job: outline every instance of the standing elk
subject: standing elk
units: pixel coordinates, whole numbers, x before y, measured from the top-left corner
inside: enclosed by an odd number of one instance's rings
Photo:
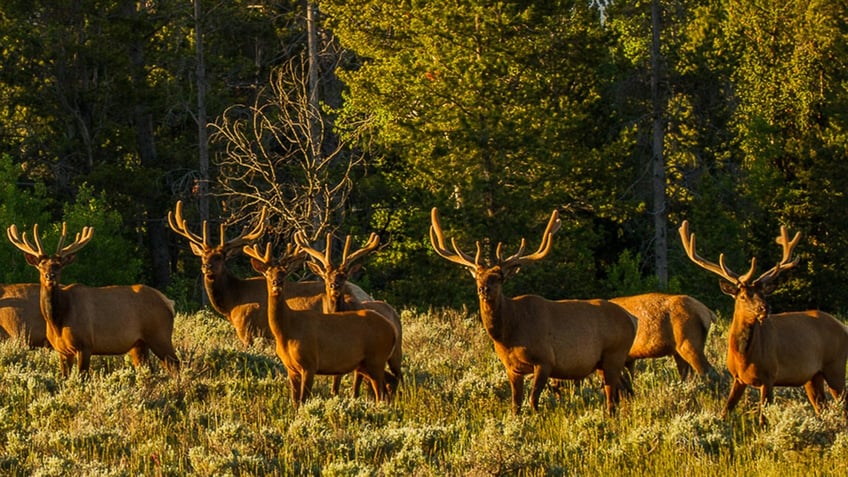
[[[261,237],[265,227],[263,210],[255,227],[228,241],[225,236],[225,226],[221,223],[219,235],[219,245],[209,244],[206,221],[202,223],[202,237],[189,230],[182,213],[182,202],[178,201],[173,215],[169,210],[168,217],[169,225],[173,231],[187,239],[193,253],[200,258],[204,284],[211,306],[231,323],[235,329],[239,339],[245,346],[249,346],[258,338],[263,340],[272,341],[274,337],[269,326],[267,316],[267,288],[263,277],[238,278],[226,267],[226,261],[244,246]],[[290,283],[286,290],[288,305],[294,309],[319,309],[322,305],[324,286],[320,281]],[[369,296],[353,284],[348,284],[345,288],[345,293],[365,297]]]
[[[385,381],[385,368],[397,342],[398,332],[392,323],[381,314],[369,309],[355,311],[328,313],[316,310],[294,310],[288,304],[285,295],[287,277],[293,268],[301,266],[305,256],[301,251],[293,252],[291,244],[279,260],[272,257],[270,243],[267,243],[263,254],[256,245],[243,247],[244,253],[251,258],[252,267],[266,279],[268,301],[267,305],[268,321],[275,340],[275,351],[286,367],[295,407],[299,406],[309,397],[315,375],[341,375],[356,371],[369,379],[377,401],[387,400]],[[391,369],[397,376],[401,369]]]
[[[294,237],[297,245],[312,258],[307,264],[312,271],[321,278],[325,286],[324,303],[324,312],[332,312],[371,309],[380,313],[392,322],[398,330],[398,341],[389,362],[392,369],[401,369],[402,357],[402,325],[399,314],[387,302],[375,300],[361,301],[350,295],[346,295],[342,292],[349,277],[360,269],[362,262],[356,262],[376,250],[379,243],[379,236],[372,233],[365,245],[350,254],[351,236],[347,235],[343,251],[341,261],[337,266],[332,263],[332,235],[328,234],[324,253],[310,246],[306,237],[303,233],[297,233]],[[394,393],[403,377],[389,373],[387,376],[390,392]],[[361,378],[356,372],[354,376],[353,391],[354,397],[358,396]],[[340,383],[341,376],[336,376],[333,383],[333,394],[337,394]]]
[[[631,296],[613,298],[609,300],[623,308],[638,318],[637,334],[629,353],[627,366],[632,376],[636,359],[668,357],[672,355],[681,379],[687,379],[693,371],[701,376],[716,374],[704,353],[708,333],[716,315],[704,304],[690,296],[659,293],[648,293]]]
[[[620,396],[622,372],[636,333],[635,318],[619,306],[605,300],[571,300],[551,301],[537,295],[525,295],[513,298],[504,296],[502,287],[506,279],[516,273],[522,265],[542,259],[551,249],[553,235],[561,225],[557,211],[553,211],[539,248],[534,254],[523,255],[525,244],[523,238],[517,253],[507,258],[503,257],[503,244],[499,243],[496,249],[496,263],[490,268],[481,263],[481,244],[477,241],[477,252],[474,258],[461,251],[452,239],[453,253],[447,249],[437,210],[433,207],[431,217],[430,239],[437,254],[450,261],[469,268],[476,281],[482,323],[493,342],[497,355],[506,369],[512,392],[512,411],[517,414],[524,398],[524,376],[533,373],[531,407],[537,411],[539,397],[549,378],[575,380],[582,379],[597,370],[602,375],[608,413],[614,414]]]
[[[752,281],[756,266],[756,258],[752,258],[750,269],[743,275],[736,274],[725,266],[724,254],[720,254],[718,264],[703,259],[696,253],[694,233],[689,234],[688,221],[684,221],[678,230],[687,255],[695,264],[721,277],[721,290],[735,299],[734,310],[728,336],[727,367],[733,378],[732,388],[722,414],[723,418],[737,405],[747,386],[757,386],[760,391],[758,411],[760,425],[764,425],[763,405],[772,402],[774,386],[804,386],[809,400],[818,415],[826,398],[824,387],[826,381],[833,397],[841,399],[845,388],[846,366],[848,359],[848,329],[831,315],[817,310],[770,314],[766,299],[776,286],[775,280],[779,274],[796,266],[800,259],[792,257],[792,253],[800,238],[800,232],[790,241],[785,227],[781,227],[781,233],[776,242],[783,247],[782,261]]]
[[[46,325],[41,313],[39,298],[40,294],[40,285],[33,283],[15,284],[0,285],[0,339],[19,339],[25,344],[32,348],[49,346],[46,334]]]
[[[24,234],[20,235],[14,223],[6,231],[12,244],[24,253],[27,262],[38,270],[40,275],[40,307],[46,326],[46,337],[50,344],[61,356],[61,368],[63,375],[68,376],[75,358],[80,373],[88,371],[91,355],[119,355],[129,353],[135,366],[148,362],[148,348],[161,360],[172,376],[178,373],[180,364],[171,340],[175,314],[173,302],[157,290],[143,285],[91,287],[78,284],[60,285],[61,270],[75,260],[77,252],[91,240],[93,232],[92,227],[84,227],[72,243],[63,247],[66,237],[66,226],[63,222],[62,231],[55,254],[47,255],[43,249],[36,224],[33,228],[33,245]]]

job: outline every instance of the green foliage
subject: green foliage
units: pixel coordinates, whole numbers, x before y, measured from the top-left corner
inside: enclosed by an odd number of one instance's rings
[[[94,234],[90,243],[78,253],[76,261],[63,272],[63,283],[81,283],[91,286],[124,285],[137,283],[140,277],[142,263],[137,248],[124,236],[125,231],[123,220],[118,212],[109,206],[103,193],[96,195],[90,186],[83,185],[78,192],[76,203],[65,205],[64,220],[67,225],[69,242],[84,226],[94,227]],[[60,225],[54,225],[54,232],[59,232]],[[45,243],[46,250],[50,250],[49,245]]]
[[[31,230],[32,224],[48,222],[46,210],[51,202],[48,198],[45,186],[42,182],[21,183],[23,171],[20,165],[13,162],[10,156],[0,153],[0,226],[4,230],[14,223],[22,231]],[[37,272],[26,263],[20,251],[12,245],[4,238],[0,247],[0,260],[7,264],[0,273],[0,280],[4,283],[37,282],[38,278]]]

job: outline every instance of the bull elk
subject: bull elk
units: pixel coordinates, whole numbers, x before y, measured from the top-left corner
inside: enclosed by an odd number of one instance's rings
[[[758,411],[760,425],[766,424],[762,409],[766,402],[772,403],[774,386],[804,386],[808,398],[818,415],[826,398],[824,387],[826,382],[834,398],[841,398],[845,388],[846,364],[848,357],[848,329],[832,315],[819,311],[788,312],[770,315],[766,299],[776,286],[775,279],[783,272],[797,266],[799,257],[792,258],[793,251],[800,239],[800,232],[790,241],[785,227],[781,227],[781,234],[776,240],[783,250],[782,260],[776,265],[752,281],[756,267],[756,258],[752,258],[750,268],[743,276],[733,272],[725,265],[724,254],[720,254],[718,264],[706,260],[697,254],[695,246],[695,234],[689,232],[688,221],[684,221],[678,230],[687,255],[695,264],[721,277],[721,290],[735,299],[732,321],[728,333],[727,367],[734,380],[722,416],[726,416],[738,403],[747,386],[757,386],[760,391]]]
[[[60,285],[61,270],[75,260],[77,252],[91,240],[93,232],[92,227],[84,227],[72,243],[63,246],[67,236],[65,223],[54,255],[47,255],[43,248],[36,224],[33,228],[33,244],[12,225],[6,231],[12,244],[24,253],[27,262],[38,270],[40,275],[40,309],[46,325],[46,337],[50,344],[61,356],[62,375],[68,375],[75,359],[80,373],[89,369],[91,355],[117,355],[129,353],[135,366],[147,362],[149,348],[173,376],[178,372],[180,364],[171,340],[175,315],[173,303],[157,290],[143,285],[95,287],[88,287],[80,284]]]
[[[275,351],[286,367],[295,407],[299,406],[309,397],[315,375],[341,375],[356,371],[368,378],[378,401],[386,400],[385,368],[397,341],[397,330],[391,322],[381,314],[369,309],[355,311],[328,313],[318,310],[294,310],[288,304],[285,295],[287,276],[296,267],[300,267],[305,257],[301,251],[294,252],[290,243],[287,250],[279,259],[272,257],[270,242],[262,253],[257,245],[243,247],[244,253],[251,258],[252,267],[266,279],[268,301],[267,305],[268,321],[275,340]],[[399,376],[400,369],[391,369]]]
[[[513,298],[504,297],[502,288],[506,279],[518,272],[520,266],[540,260],[548,254],[551,248],[553,235],[561,225],[557,211],[553,212],[543,235],[539,250],[524,256],[525,242],[522,238],[518,252],[504,259],[502,242],[497,245],[494,266],[485,266],[481,261],[481,246],[478,240],[476,256],[472,257],[460,250],[455,241],[451,240],[453,251],[448,251],[436,209],[432,208],[430,238],[437,255],[468,268],[475,278],[482,323],[493,343],[498,357],[506,369],[512,392],[512,411],[518,414],[524,397],[524,376],[533,373],[531,407],[537,411],[539,397],[549,378],[579,380],[598,370],[602,376],[608,413],[614,413],[619,400],[622,372],[636,333],[635,318],[619,306],[605,300],[571,300],[551,301],[537,295],[525,295]]]
[[[350,254],[351,236],[346,236],[341,261],[337,266],[332,263],[332,234],[327,234],[325,250],[321,252],[310,246],[304,233],[298,233],[294,236],[296,244],[313,260],[307,262],[308,267],[324,282],[325,290],[323,303],[325,312],[347,311],[369,309],[376,311],[392,321],[398,331],[398,341],[389,360],[390,369],[401,369],[402,357],[402,323],[396,310],[384,301],[374,300],[361,301],[352,296],[341,293],[349,278],[361,268],[361,259],[376,250],[379,243],[379,235],[372,233],[365,245]],[[403,377],[389,373],[387,377],[390,392],[394,393]],[[353,392],[357,397],[361,378],[356,372],[354,377]],[[341,376],[336,376],[333,383],[333,394],[337,394]]]
[[[209,241],[206,222],[202,222],[202,236],[190,231],[183,216],[183,208],[182,201],[177,201],[174,213],[168,212],[168,224],[174,232],[188,240],[192,252],[201,259],[201,268],[206,292],[212,307],[233,325],[240,341],[247,347],[257,338],[270,341],[274,339],[267,318],[267,288],[263,277],[238,278],[226,267],[226,261],[241,250],[243,246],[255,241],[263,235],[265,226],[264,220],[265,210],[261,212],[259,219],[253,228],[227,241],[225,224],[221,224],[219,232],[219,242],[216,246]],[[324,285],[317,281],[292,283],[287,288],[286,294],[289,306],[297,310],[320,308],[322,304]],[[367,295],[351,283],[344,290],[349,294]]]
[[[31,348],[49,346],[46,335],[46,325],[41,313],[39,300],[40,284],[26,283],[24,284],[14,284],[0,285],[0,339],[19,339]]]
[[[629,353],[627,366],[632,375],[635,360],[668,356],[673,356],[680,377],[685,380],[694,372],[702,376],[716,373],[707,359],[704,352],[708,333],[716,315],[704,304],[690,296],[659,293],[649,293],[609,299],[638,318],[637,334]]]

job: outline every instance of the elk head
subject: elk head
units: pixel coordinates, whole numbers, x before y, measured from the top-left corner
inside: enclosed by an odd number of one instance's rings
[[[706,260],[697,254],[695,247],[695,234],[689,232],[688,221],[684,221],[679,229],[680,236],[687,255],[695,264],[721,277],[721,290],[735,299],[735,307],[734,316],[738,313],[740,317],[746,317],[751,321],[756,320],[761,322],[768,316],[769,312],[765,297],[773,291],[776,285],[775,280],[779,274],[796,266],[800,259],[799,257],[792,258],[792,253],[801,236],[799,231],[790,241],[786,228],[781,225],[781,235],[775,240],[783,249],[783,255],[780,262],[757,278],[752,280],[756,267],[756,258],[751,258],[751,266],[743,276],[733,272],[726,266],[723,253],[720,254],[718,264]]]
[[[11,243],[24,253],[27,262],[39,271],[42,286],[50,289],[59,285],[61,278],[61,270],[67,265],[73,262],[77,252],[91,240],[93,233],[93,227],[83,227],[82,231],[76,234],[74,242],[64,245],[67,235],[66,223],[63,223],[61,236],[57,245],[56,252],[52,255],[47,255],[44,251],[38,231],[38,224],[33,226],[33,244],[26,236],[26,232],[19,234],[17,227],[13,224],[7,230],[7,234]]]
[[[518,272],[521,266],[544,258],[551,250],[553,234],[561,227],[561,222],[558,216],[558,211],[554,210],[543,234],[541,243],[537,251],[529,255],[523,255],[526,244],[526,240],[522,238],[517,252],[511,256],[504,258],[503,253],[503,243],[498,243],[495,254],[495,263],[491,266],[487,266],[481,261],[482,249],[480,241],[476,241],[476,253],[474,258],[462,251],[457,245],[455,239],[451,238],[452,251],[447,249],[445,238],[439,221],[438,210],[434,207],[431,212],[431,218],[430,239],[436,253],[447,260],[461,265],[469,269],[476,282],[478,295],[484,301],[491,302],[501,296],[503,283],[509,277]]]
[[[301,265],[305,257],[304,253],[300,250],[294,248],[292,244],[288,244],[286,252],[279,258],[275,258],[272,254],[270,241],[265,247],[264,254],[260,249],[258,245],[245,245],[243,248],[243,253],[251,258],[251,264],[254,269],[265,277],[268,285],[268,293],[269,297],[283,297],[285,283],[290,273],[296,268]]]
[[[379,243],[379,235],[372,233],[365,245],[350,254],[351,240],[351,235],[346,236],[341,262],[337,265],[332,264],[332,235],[327,233],[326,245],[323,253],[310,246],[304,233],[299,232],[294,235],[295,241],[299,248],[314,260],[307,262],[307,266],[324,281],[329,307],[327,311],[334,312],[338,310],[341,302],[344,298],[344,288],[348,279],[361,268],[362,264],[356,261],[376,250]]]
[[[219,245],[213,245],[209,243],[207,221],[202,222],[202,237],[189,230],[182,213],[182,201],[178,201],[173,215],[169,210],[168,217],[169,225],[174,232],[188,239],[192,252],[201,258],[202,263],[201,268],[206,280],[213,281],[225,273],[225,261],[245,245],[261,237],[264,233],[266,208],[262,209],[259,219],[253,229],[249,231],[245,230],[241,235],[228,241],[225,238],[225,224],[220,224],[219,235]]]

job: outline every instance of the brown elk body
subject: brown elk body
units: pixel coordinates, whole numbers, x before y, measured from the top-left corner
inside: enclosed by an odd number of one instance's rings
[[[175,374],[179,371],[179,362],[171,340],[175,314],[173,303],[157,290],[143,285],[92,287],[77,284],[64,286],[60,284],[60,276],[63,268],[74,261],[77,251],[90,241],[93,230],[86,226],[73,243],[62,248],[67,233],[63,224],[62,236],[55,255],[44,254],[36,226],[33,230],[34,244],[19,234],[14,224],[7,231],[10,242],[23,252],[28,263],[40,271],[40,309],[46,325],[46,337],[50,344],[61,356],[61,366],[64,376],[69,373],[75,359],[80,372],[88,371],[91,355],[117,355],[129,353],[135,365],[146,363],[149,349],[161,360],[170,373]]]
[[[49,346],[46,335],[46,326],[40,310],[40,284],[16,284],[0,285],[0,339],[18,339],[32,348]]]
[[[734,380],[723,412],[724,416],[733,409],[743,395],[747,386],[754,386],[760,389],[759,412],[759,423],[766,424],[762,411],[764,403],[773,401],[773,387],[778,386],[804,386],[809,400],[818,414],[826,398],[824,387],[825,382],[832,395],[841,399],[845,389],[846,365],[848,358],[848,328],[831,315],[820,311],[807,311],[770,314],[765,297],[774,290],[776,277],[782,272],[793,268],[800,258],[792,259],[792,251],[800,239],[800,232],[790,241],[785,227],[781,227],[781,236],[776,239],[783,248],[783,258],[776,266],[752,281],[756,266],[756,259],[752,259],[749,271],[743,275],[738,275],[727,268],[722,253],[718,264],[705,260],[695,252],[695,235],[688,232],[688,222],[684,221],[679,230],[684,247],[690,259],[699,266],[720,276],[722,291],[735,299],[734,312],[728,335],[727,367]]]
[[[362,264],[358,260],[376,250],[379,243],[379,237],[372,233],[366,245],[350,254],[351,236],[346,236],[341,262],[336,266],[332,261],[332,235],[328,234],[324,253],[312,248],[303,234],[297,233],[295,237],[296,244],[314,260],[307,263],[310,268],[323,281],[325,288],[323,307],[324,312],[350,311],[368,309],[376,311],[392,321],[398,332],[397,343],[389,361],[389,369],[401,369],[402,359],[402,324],[399,315],[393,307],[384,301],[374,300],[361,301],[353,295],[343,293],[344,287],[348,282],[348,278],[358,271]],[[386,375],[390,393],[394,393],[403,377],[390,372]],[[355,373],[353,387],[353,396],[358,396],[361,377]],[[333,395],[338,393],[341,376],[336,376],[333,383]]]
[[[704,304],[690,296],[659,293],[649,293],[609,299],[638,318],[637,334],[629,353],[627,366],[632,375],[635,360],[673,356],[680,377],[685,380],[694,372],[701,376],[714,373],[713,367],[707,359],[704,351],[710,326],[715,320],[715,314]]]
[[[182,214],[182,202],[178,202],[174,214],[168,213],[169,225],[174,232],[188,239],[192,252],[200,258],[205,289],[211,306],[231,323],[235,329],[239,339],[245,346],[249,346],[257,339],[273,341],[274,337],[269,326],[267,316],[267,287],[263,277],[252,277],[245,279],[236,276],[226,267],[226,261],[241,249],[245,245],[261,237],[264,232],[264,211],[257,224],[254,228],[229,241],[225,240],[225,226],[221,225],[218,245],[210,244],[207,235],[207,223],[202,224],[202,237],[190,231]],[[285,289],[289,307],[297,310],[320,309],[323,305],[324,284],[318,281],[290,283]],[[360,296],[369,296],[363,291],[351,283],[345,287],[346,294]]]
[[[272,258],[269,243],[262,254],[256,246],[244,248],[245,253],[250,256],[254,269],[265,277],[268,296],[268,321],[275,338],[275,351],[287,370],[294,405],[299,406],[309,397],[315,375],[341,375],[356,371],[368,378],[378,401],[387,399],[385,384],[385,368],[397,341],[397,331],[388,319],[372,310],[326,313],[316,310],[295,310],[289,307],[284,294],[287,276],[295,265],[299,266],[304,258],[301,253],[292,253],[291,247],[280,259]]]
[[[495,351],[506,370],[511,387],[513,412],[518,413],[524,397],[524,375],[533,374],[531,406],[537,410],[539,397],[549,378],[579,380],[597,371],[602,375],[608,413],[615,413],[621,389],[621,375],[636,333],[635,318],[619,306],[605,300],[570,300],[552,301],[536,295],[527,295],[511,298],[504,296],[502,288],[505,279],[517,272],[520,266],[543,258],[550,250],[553,233],[561,226],[556,210],[552,215],[538,250],[530,255],[522,256],[525,244],[523,240],[517,253],[507,258],[502,257],[502,244],[498,244],[495,266],[487,267],[480,263],[481,247],[478,241],[475,259],[461,251],[452,240],[454,252],[448,251],[438,218],[438,212],[434,207],[432,214],[431,241],[437,253],[445,259],[469,268],[475,278],[483,326],[494,343]]]

